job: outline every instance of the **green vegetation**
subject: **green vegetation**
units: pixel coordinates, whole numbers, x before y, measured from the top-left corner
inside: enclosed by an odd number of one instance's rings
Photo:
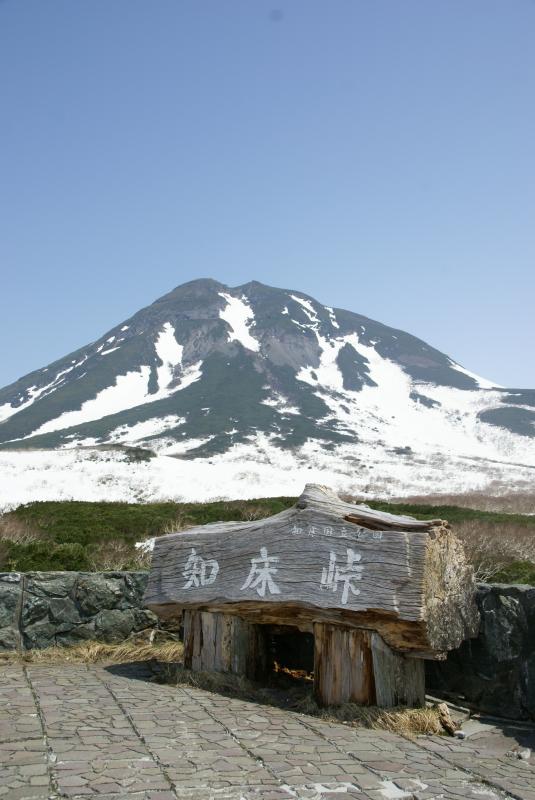
[[[14,542],[4,543],[0,551],[0,570],[25,572],[34,570],[45,571],[63,570],[72,571],[91,571],[91,560],[85,548],[80,544],[76,543],[58,544],[47,539],[24,543]]]
[[[135,543],[159,535],[198,525],[219,521],[242,521],[270,516],[292,505],[296,499],[283,497],[243,501],[221,501],[201,504],[172,502],[143,504],[68,501],[62,502],[37,502],[22,506],[0,517],[0,571],[137,569],[146,567],[143,556],[135,547]]]
[[[528,561],[514,561],[509,564],[494,574],[493,581],[498,583],[515,584],[522,584],[535,585],[535,564]]]
[[[155,536],[218,521],[245,521],[271,516],[289,507],[296,501],[291,496],[240,501],[220,501],[208,503],[152,503],[148,504],[69,502],[38,502],[23,506],[0,517],[0,571],[144,569],[148,567],[148,556],[134,547],[136,543]],[[479,580],[535,585],[535,516],[478,510],[452,505],[435,506],[418,503],[368,502],[372,508],[400,514],[408,514],[422,519],[437,518],[448,520],[463,543]]]

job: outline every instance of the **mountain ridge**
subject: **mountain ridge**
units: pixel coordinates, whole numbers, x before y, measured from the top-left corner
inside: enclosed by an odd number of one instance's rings
[[[326,306],[303,292],[268,286],[254,280],[233,288],[211,278],[200,278],[178,286],[112,328],[96,340],[0,389],[0,450],[76,448],[126,444],[147,447],[161,455],[190,460],[235,459],[241,452],[276,465],[288,458],[297,464],[337,460],[347,470],[369,467],[380,470],[395,457],[401,465],[399,473],[430,470],[430,463],[460,464],[463,459],[478,466],[482,482],[492,479],[493,464],[535,466],[535,391],[501,388],[458,365],[454,360],[417,337],[351,311]]]

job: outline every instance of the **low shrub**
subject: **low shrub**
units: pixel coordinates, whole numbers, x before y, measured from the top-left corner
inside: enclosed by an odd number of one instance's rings
[[[507,574],[510,577],[502,582],[532,582],[535,575],[535,530],[532,526],[519,524],[515,522],[494,523],[483,520],[472,519],[467,521],[460,522],[453,526],[453,530],[463,543],[468,559],[472,563],[478,581],[497,581]],[[532,565],[532,575],[529,569],[512,568],[514,564]],[[522,573],[527,580],[518,581],[512,576],[519,575]]]
[[[295,498],[263,498],[249,501],[220,501],[209,503],[158,503],[140,504],[72,501],[56,502],[37,502],[22,506],[0,517],[0,571],[79,570],[99,571],[123,569],[147,569],[151,556],[135,548],[135,543],[154,537],[217,521],[244,521],[269,516],[285,509],[295,502]]]
[[[34,571],[91,571],[91,564],[88,552],[81,544],[76,543],[58,544],[43,539],[25,544],[4,542],[4,552],[0,551],[0,557],[3,561],[0,565],[0,570],[21,572]]]
[[[133,545],[120,540],[111,540],[111,541],[100,544],[90,549],[88,554],[91,570],[96,572],[107,571],[141,570],[148,569],[150,565],[150,551],[138,549]]]
[[[513,561],[495,573],[492,578],[493,582],[512,584],[522,584],[535,585],[535,563],[528,561]]]

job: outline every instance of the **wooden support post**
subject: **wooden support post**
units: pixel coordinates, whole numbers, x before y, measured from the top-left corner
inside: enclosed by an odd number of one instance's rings
[[[219,613],[185,610],[184,615],[184,666],[194,671],[203,671],[226,672],[244,676],[258,680],[264,675],[267,662],[265,640],[261,626],[255,625],[235,616]]]
[[[425,673],[424,660],[417,658],[408,658],[401,654],[393,651],[377,633],[371,633],[371,646],[377,705],[381,707],[391,707],[399,705],[414,706],[425,706]]]
[[[319,704],[323,706],[343,704],[345,702],[354,702],[367,705],[375,703],[375,691],[370,642],[371,632],[360,629],[349,629],[322,623],[314,623],[315,656],[314,661],[314,693]]]

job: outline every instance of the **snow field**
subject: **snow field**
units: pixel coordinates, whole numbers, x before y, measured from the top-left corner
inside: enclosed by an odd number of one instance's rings
[[[146,402],[148,382],[150,375],[150,366],[141,366],[138,370],[134,370],[122,375],[117,376],[115,384],[100,391],[95,398],[84,402],[79,410],[65,412],[58,417],[48,421],[32,432],[31,436],[47,433],[71,427],[87,422],[97,420],[120,411],[137,406]]]
[[[484,390],[465,390],[413,382],[409,375],[396,363],[380,355],[372,344],[363,344],[356,332],[342,337],[327,339],[320,334],[318,317],[311,303],[292,294],[292,299],[301,305],[311,323],[305,325],[297,323],[300,327],[307,327],[315,333],[320,350],[320,363],[318,367],[304,367],[297,373],[296,378],[316,388],[315,394],[325,402],[333,414],[324,423],[355,434],[356,439],[389,448],[409,446],[425,455],[437,451],[460,457],[477,457],[496,461],[513,459],[530,465],[535,461],[534,443],[526,437],[520,437],[507,430],[481,422],[477,415],[482,410],[501,407],[501,396],[492,383],[465,370],[452,362],[452,366],[477,380]],[[365,385],[357,392],[343,389],[343,377],[336,360],[341,349],[347,342],[368,362],[370,377],[376,386]],[[440,406],[429,408],[411,399],[410,395],[414,390],[439,402]]]
[[[504,463],[498,464],[474,458],[445,457],[441,452],[404,456],[379,448],[374,444],[341,445],[328,452],[319,441],[310,441],[297,451],[286,451],[274,446],[272,436],[258,435],[248,443],[235,445],[226,453],[206,459],[185,460],[159,455],[144,463],[130,462],[124,452],[99,450],[90,448],[49,451],[0,451],[0,512],[25,503],[42,500],[67,500],[149,502],[170,500],[203,502],[219,499],[248,499],[265,496],[298,495],[307,482],[321,483],[343,493],[373,497],[404,496],[438,491],[452,493],[483,490],[491,482],[500,482],[506,487],[526,485],[533,480],[535,468]]]

